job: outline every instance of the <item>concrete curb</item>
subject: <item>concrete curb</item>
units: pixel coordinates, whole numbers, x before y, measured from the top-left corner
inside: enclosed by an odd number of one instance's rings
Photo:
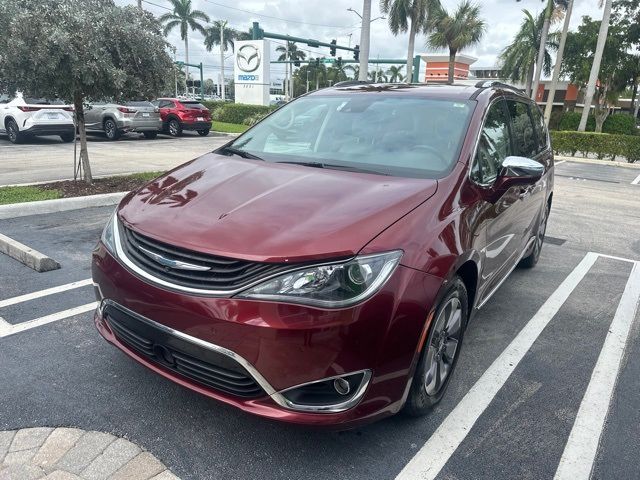
[[[59,269],[60,265],[58,262],[47,256],[35,250],[30,248],[25,245],[2,234],[0,234],[0,253],[4,253],[31,268],[39,272],[44,272]]]
[[[579,157],[570,157],[554,155],[556,162],[561,161],[566,161],[578,163],[591,164],[604,165],[611,166],[634,169],[640,169],[640,162],[632,163],[615,161],[605,160],[591,159]]]
[[[119,192],[106,194],[50,200],[39,201],[5,205],[0,206],[0,220],[27,216],[41,214],[53,213],[84,208],[115,205],[129,192]]]

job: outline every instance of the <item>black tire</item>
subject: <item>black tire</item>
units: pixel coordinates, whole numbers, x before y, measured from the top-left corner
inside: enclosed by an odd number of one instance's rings
[[[20,132],[17,123],[12,119],[8,119],[5,126],[7,135],[10,142],[16,144],[21,143],[23,136]]]
[[[210,133],[210,129],[203,129],[201,130],[197,130],[197,133],[201,136],[206,136]]]
[[[548,218],[550,211],[550,205],[548,202],[542,212],[542,217],[538,225],[538,229],[531,254],[521,260],[519,264],[520,268],[531,268],[535,267],[539,260],[545,237]]]
[[[114,120],[109,118],[104,121],[104,131],[107,139],[111,140],[115,140],[120,139],[121,133],[118,129],[116,124]]]
[[[169,135],[176,137],[178,137],[182,135],[182,127],[180,123],[177,119],[174,118],[169,120],[167,128],[168,130]]]
[[[66,143],[70,143],[70,142],[74,141],[75,137],[76,136],[72,133],[68,133],[60,135],[61,140]]]
[[[156,139],[158,134],[157,132],[143,132],[144,137],[149,140]]]
[[[422,416],[428,413],[443,397],[456,366],[462,344],[468,317],[468,297],[466,288],[462,280],[455,276],[435,311],[429,333],[425,342],[404,408],[404,412],[412,416]],[[442,372],[446,372],[443,380]]]

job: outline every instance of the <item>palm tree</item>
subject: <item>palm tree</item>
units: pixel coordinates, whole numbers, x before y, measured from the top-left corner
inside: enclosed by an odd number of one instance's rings
[[[556,58],[552,80],[550,87],[544,114],[545,121],[548,125],[550,121],[553,104],[559,80],[566,41],[573,7],[574,0],[569,0],[566,9],[564,23]]]
[[[348,65],[344,67],[345,74],[347,71],[352,73],[353,79],[354,80],[358,80],[359,76],[359,65]]]
[[[382,12],[388,16],[388,21],[391,32],[396,36],[400,33],[404,33],[409,31],[409,38],[406,67],[407,69],[407,81],[411,82],[412,74],[415,40],[416,35],[420,32],[426,32],[428,23],[427,18],[436,8],[440,8],[440,0],[380,0],[380,8]]]
[[[205,39],[204,41],[207,51],[211,51],[214,46],[220,46],[221,76],[221,97],[224,101],[226,97],[225,90],[225,71],[224,64],[226,51],[234,49],[234,42],[238,35],[234,29],[227,27],[228,23],[226,20],[215,20],[212,25],[205,30]]]
[[[169,0],[173,7],[173,12],[164,14],[158,19],[164,26],[164,34],[165,36],[175,28],[179,26],[181,38],[185,43],[185,53],[186,63],[189,64],[188,33],[189,29],[193,31],[197,31],[205,35],[205,29],[199,21],[209,22],[209,18],[207,14],[199,10],[192,10],[191,0]],[[186,69],[186,80],[189,76],[189,68],[187,64]]]
[[[544,19],[544,14],[539,15],[536,20],[526,8],[523,12],[525,16],[522,22],[520,29],[514,38],[512,43],[505,48],[501,53],[499,59],[501,66],[501,70],[512,82],[526,83],[526,91],[527,95],[531,95],[536,59],[542,34]],[[554,41],[547,41],[544,52],[543,70],[545,74],[549,74],[551,67],[551,56],[548,50],[555,47]]]
[[[276,48],[276,52],[281,53],[277,61],[300,61],[305,60],[306,56],[305,51],[299,50],[295,42],[287,41],[286,45],[281,45]],[[293,89],[292,83],[293,81],[293,64],[289,63],[286,66],[285,93],[286,98],[292,97]]]
[[[375,71],[370,71],[368,75],[370,81],[377,83],[388,83],[388,78],[384,71],[378,70],[373,70]]]
[[[437,8],[428,21],[428,28],[433,32],[429,35],[427,46],[435,49],[448,48],[449,55],[448,83],[452,84],[454,80],[455,59],[458,52],[479,42],[485,32],[486,24],[480,17],[480,7],[469,0],[464,0],[451,16],[444,7]]]
[[[402,82],[405,78],[401,72],[402,72],[402,70],[403,66],[390,66],[386,73],[388,75],[389,81],[390,83]]]
[[[592,66],[590,73],[587,89],[584,100],[584,105],[578,131],[585,132],[587,121],[596,87],[596,83],[600,72],[600,66],[607,37],[612,5],[612,0],[600,0],[600,7],[604,2],[604,10]]]

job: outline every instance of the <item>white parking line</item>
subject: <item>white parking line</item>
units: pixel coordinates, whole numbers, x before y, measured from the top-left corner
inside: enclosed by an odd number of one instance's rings
[[[0,308],[28,301],[50,295],[93,284],[91,279],[86,279],[84,280],[78,281],[63,285],[42,290],[34,292],[3,300],[0,300]]]
[[[94,310],[97,306],[97,302],[91,302],[91,303],[58,312],[25,322],[13,325],[0,318],[0,338],[6,337],[12,335],[44,325],[67,318]]]
[[[585,393],[555,476],[555,480],[589,480],[598,446],[615,387],[626,345],[640,302],[640,262],[635,263],[593,371],[590,382]]]
[[[590,269],[598,258],[598,254],[589,252],[547,300],[498,358],[491,365],[442,423],[411,461],[407,464],[396,478],[402,480],[430,480],[435,478],[465,438],[479,418],[505,383],[536,340]]]
[[[557,166],[566,162],[566,160],[561,160],[563,161],[554,162],[554,165]]]
[[[640,175],[639,175],[630,183],[633,185],[639,185],[640,183]]]

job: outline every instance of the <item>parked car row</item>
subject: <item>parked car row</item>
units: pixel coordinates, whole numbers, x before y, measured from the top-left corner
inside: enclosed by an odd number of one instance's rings
[[[174,136],[181,136],[184,130],[194,130],[201,136],[209,135],[211,127],[211,116],[209,110],[196,100],[184,100],[173,98],[160,98],[152,102],[146,101],[134,101],[118,103],[108,102],[94,103],[87,106],[84,113],[86,131],[91,132],[103,132],[109,140],[117,140],[126,132],[142,133],[146,139],[155,139],[160,132]],[[58,100],[36,99],[17,94],[11,98],[6,97],[0,98],[0,134],[6,134],[11,143],[19,143],[26,138],[35,136],[58,135],[66,143],[74,140],[74,130],[73,107]]]

